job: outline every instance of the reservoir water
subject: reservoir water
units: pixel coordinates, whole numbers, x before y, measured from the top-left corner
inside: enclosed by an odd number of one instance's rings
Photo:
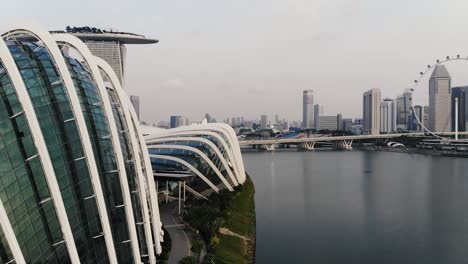
[[[388,152],[338,151],[292,152],[242,153],[246,167],[255,184],[256,190],[257,238],[256,263],[317,263],[321,264],[338,263],[407,263],[442,264],[468,263],[468,159]]]

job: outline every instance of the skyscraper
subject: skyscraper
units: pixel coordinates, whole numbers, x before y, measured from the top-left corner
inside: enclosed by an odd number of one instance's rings
[[[429,81],[429,130],[435,132],[447,132],[451,130],[451,78],[445,66],[443,65],[437,65],[434,69]]]
[[[343,117],[342,119],[342,114],[337,114],[337,130],[343,130],[343,125],[342,121]]]
[[[170,128],[176,128],[183,125],[183,123],[182,116],[177,116],[173,115],[175,116],[170,116]]]
[[[458,98],[458,131],[465,131],[467,130],[468,116],[468,106],[467,102],[468,98],[468,86],[464,86],[462,87],[456,87],[452,88],[451,103],[451,113],[452,131],[455,131],[455,98]]]
[[[336,115],[330,116],[320,115],[319,117],[318,115],[319,123],[319,127],[315,129],[320,130],[327,130],[334,131],[338,130],[338,116]]]
[[[303,128],[313,128],[314,122],[313,95],[313,90],[304,90],[303,93]]]
[[[267,128],[268,123],[268,119],[267,115],[261,115],[260,126],[262,128]]]
[[[411,110],[412,104],[412,94],[411,92],[407,90],[401,95],[397,97],[396,102],[396,123],[397,127],[404,130],[409,129],[409,122],[410,116],[412,112]]]
[[[381,102],[380,111],[380,132],[385,133],[390,133],[396,130],[396,113],[395,102],[393,99],[387,98]]]
[[[206,112],[205,117],[207,123],[212,123],[213,121],[212,117],[208,112],[207,114]]]
[[[409,130],[414,131],[423,131],[423,126],[425,127],[427,126],[428,116],[428,107],[426,106],[415,105],[413,108],[410,120],[410,125]]]
[[[325,114],[324,110],[324,106],[320,104],[315,104],[314,107],[314,121],[313,128],[318,129],[319,129],[320,126],[319,121],[320,121],[319,116]]]
[[[117,75],[122,85],[124,77],[126,57],[126,44],[153,44],[158,42],[158,40],[145,37],[145,36],[132,33],[122,32],[113,29],[107,30],[103,30],[95,28],[85,27],[67,27],[65,31],[66,32],[75,36],[82,40],[88,47],[92,54],[105,60],[112,68]],[[64,33],[64,31],[52,31],[52,33]]]
[[[363,134],[370,134],[375,135],[380,133],[380,110],[381,94],[380,89],[371,89],[363,94]]]
[[[139,96],[131,95],[130,98],[131,103],[137,115],[139,121],[140,119],[140,100]]]

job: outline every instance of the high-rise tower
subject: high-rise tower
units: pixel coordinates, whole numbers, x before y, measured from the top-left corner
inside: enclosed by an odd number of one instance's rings
[[[315,104],[314,107],[314,128],[318,130],[320,126],[319,121],[319,116],[325,114],[324,111],[324,106],[320,104]]]
[[[390,133],[396,130],[396,113],[395,102],[393,99],[387,98],[381,102],[380,111],[381,112],[380,119],[380,131],[384,133]]]
[[[304,90],[303,93],[303,128],[313,128],[314,123],[314,119],[313,98],[313,90]]]
[[[462,87],[456,87],[452,88],[451,103],[451,113],[452,131],[455,131],[455,109],[456,105],[455,103],[455,99],[458,98],[458,130],[461,131],[467,131],[468,117],[468,86],[464,86]]]
[[[371,89],[363,94],[363,134],[370,134],[374,135],[380,133],[380,110],[381,94],[380,89]]]
[[[437,65],[434,69],[429,81],[429,130],[436,132],[447,132],[451,130],[451,104],[450,106],[451,98],[451,78],[445,66],[443,65]]]

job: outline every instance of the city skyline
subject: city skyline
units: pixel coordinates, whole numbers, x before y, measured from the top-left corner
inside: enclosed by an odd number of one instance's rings
[[[6,3],[5,8],[25,10],[20,16],[15,12],[8,13],[0,24],[0,30],[21,22],[25,17],[49,29],[63,29],[67,26],[93,26],[101,28],[114,28],[159,39],[161,43],[146,46],[128,47],[127,58],[129,73],[125,84],[133,90],[128,92],[141,97],[141,119],[151,123],[166,119],[173,114],[185,115],[192,120],[200,120],[207,111],[219,119],[229,116],[244,116],[250,120],[262,113],[278,114],[290,120],[300,120],[302,111],[297,93],[307,89],[314,89],[318,101],[325,105],[329,113],[345,113],[350,117],[359,117],[361,111],[359,101],[363,91],[376,87],[381,88],[383,97],[394,97],[405,89],[413,86],[412,82],[425,67],[446,56],[468,55],[463,17],[468,9],[468,4],[460,1],[452,1],[448,4],[430,1],[376,3],[371,1],[340,1],[333,3],[326,1],[297,1],[288,4],[283,1],[229,2],[210,2],[211,13],[207,13],[204,6],[189,2],[177,3],[142,1],[138,7],[124,1],[117,5],[108,1],[93,2],[85,0],[72,14],[65,12],[66,6],[57,5],[58,1],[49,1],[45,3]],[[453,77],[453,86],[468,85],[467,64],[451,63],[446,66]],[[415,104],[426,105],[428,101],[427,92],[427,81],[423,81],[415,94]],[[98,16],[99,9],[117,6],[114,18]],[[425,32],[422,27],[428,27],[439,34],[438,38],[433,38],[430,32]],[[338,93],[346,96],[346,100],[335,100]],[[258,97],[264,98],[266,104],[258,104]],[[38,14],[34,10],[38,8],[45,11]],[[227,100],[237,103],[226,104]]]

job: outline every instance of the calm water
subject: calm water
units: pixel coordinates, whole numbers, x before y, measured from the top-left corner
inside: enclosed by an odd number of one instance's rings
[[[347,152],[300,152],[244,153],[246,168],[251,175],[256,187],[257,237],[257,263],[412,263],[437,264],[468,263],[468,159],[436,157],[401,153],[351,151]]]

